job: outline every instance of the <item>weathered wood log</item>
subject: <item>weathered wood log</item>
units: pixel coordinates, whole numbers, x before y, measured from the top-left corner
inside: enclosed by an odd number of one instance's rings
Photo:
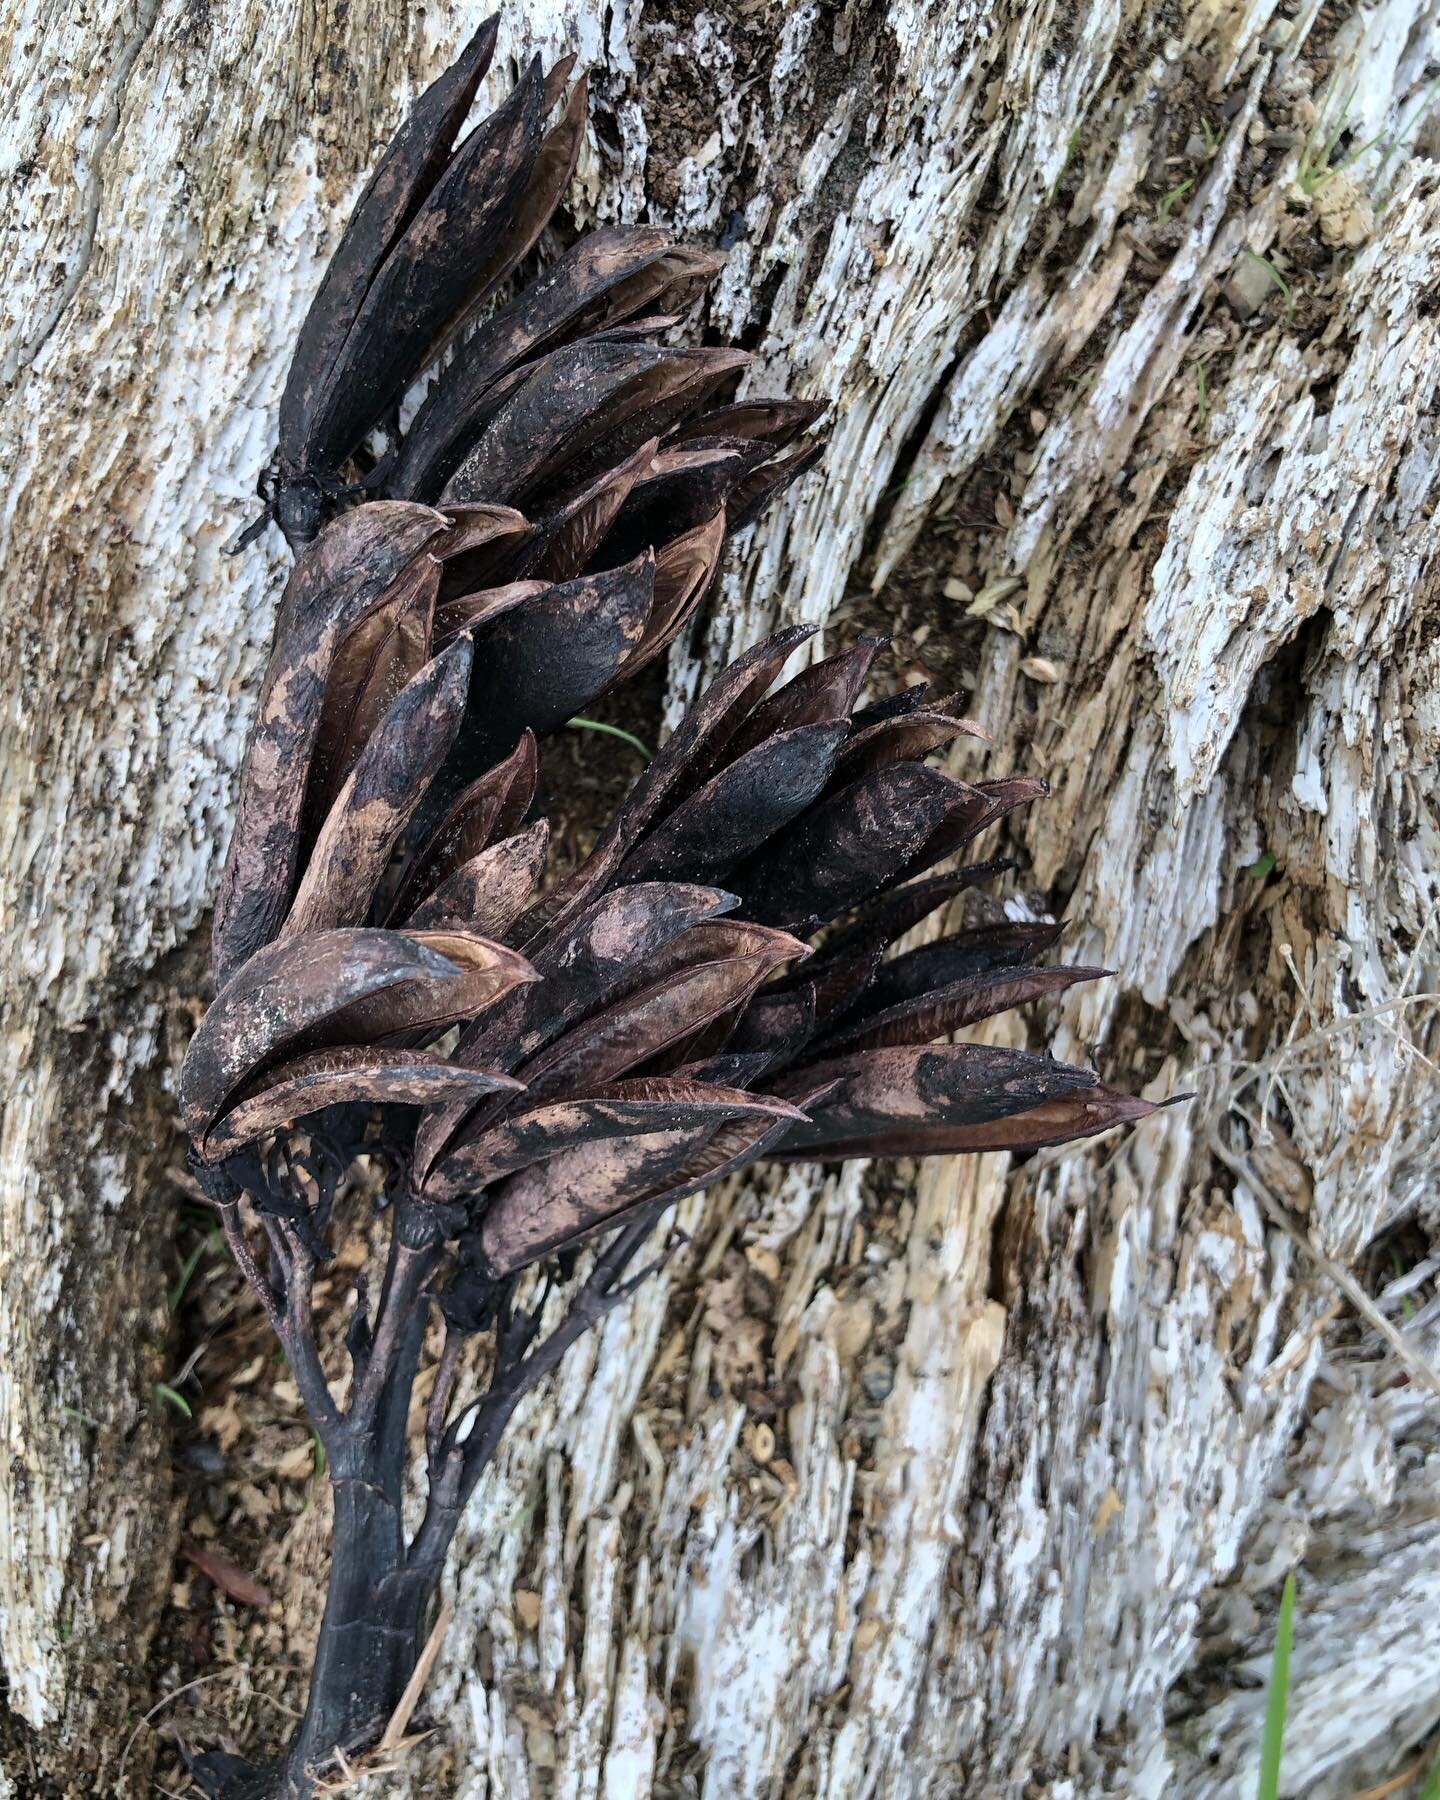
[[[1301,1608],[1286,1783],[1325,1800],[1404,1767],[1439,1720],[1434,1283],[1422,1272],[1405,1316],[1387,1241],[1435,1242],[1436,604],[1440,215],[1430,83],[1440,44],[1421,0],[1383,0],[1363,11],[1098,6],[641,9],[526,1],[504,18],[495,92],[526,49],[575,50],[595,71],[578,211],[672,221],[731,247],[710,322],[761,351],[753,387],[836,399],[825,476],[794,492],[739,559],[705,640],[673,663],[672,696],[779,619],[893,624],[900,657],[970,681],[995,764],[1048,777],[1054,797],[1008,827],[1025,902],[1085,921],[1067,950],[1118,975],[1067,1000],[1060,1049],[1158,1094],[1194,1086],[1197,1102],[1119,1142],[1026,1162],[925,1163],[904,1186],[790,1174],[681,1208],[692,1241],[522,1417],[469,1513],[431,1705],[442,1728],[383,1792],[482,1794],[1214,1794],[1252,1790],[1274,1605],[1285,1569],[1299,1565]],[[0,1297],[0,1652],[9,1685],[0,1760],[16,1794],[107,1792],[136,1717],[159,1695],[144,1659],[171,1569],[162,1380],[172,1063],[182,1044],[283,557],[277,534],[221,555],[251,513],[293,336],[356,186],[405,102],[476,22],[463,9],[324,6],[290,16],[147,0],[97,24],[7,10],[15,94],[1,130],[22,196],[7,301],[3,883],[7,1045]],[[1399,1348],[1357,1315],[1319,1259],[1374,1294]]]

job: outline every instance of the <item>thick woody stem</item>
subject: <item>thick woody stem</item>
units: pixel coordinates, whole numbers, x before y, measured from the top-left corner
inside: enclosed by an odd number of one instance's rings
[[[683,1240],[678,1235],[656,1260],[626,1279],[626,1270],[664,1208],[649,1208],[616,1233],[548,1336],[539,1336],[547,1289],[530,1309],[516,1308],[514,1281],[504,1294],[497,1321],[495,1370],[487,1390],[448,1419],[464,1339],[448,1329],[427,1417],[430,1488],[422,1524],[407,1546],[402,1517],[408,1410],[428,1316],[424,1288],[436,1254],[418,1221],[398,1201],[374,1344],[349,1412],[338,1415],[318,1368],[309,1311],[314,1258],[290,1229],[282,1234],[291,1269],[283,1302],[256,1266],[234,1208],[222,1209],[228,1240],[288,1352],[304,1399],[320,1427],[317,1403],[327,1416],[326,1446],[336,1511],[326,1603],[304,1718],[282,1763],[263,1769],[247,1765],[223,1791],[227,1800],[307,1800],[341,1755],[363,1752],[381,1735],[417,1666],[435,1593],[463,1510],[522,1399],[557,1369],[569,1349],[661,1267]]]

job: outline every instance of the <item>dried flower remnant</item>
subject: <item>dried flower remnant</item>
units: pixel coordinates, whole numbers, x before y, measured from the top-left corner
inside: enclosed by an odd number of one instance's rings
[[[780,682],[807,630],[784,631],[738,658],[695,703],[573,872],[547,881],[548,823],[534,811],[543,736],[661,653],[711,589],[725,539],[817,454],[794,445],[819,410],[797,402],[709,402],[744,358],[657,341],[716,261],[648,227],[592,233],[477,324],[553,212],[575,161],[585,89],[532,63],[511,98],[451,151],[494,48],[493,20],[416,106],[363,195],[305,325],[285,399],[269,498],[300,556],[282,600],[213,926],[216,993],[182,1068],[179,1103],[197,1177],[278,1337],[324,1453],[336,1508],[329,1588],[303,1723],[276,1761],[212,1750],[189,1759],[202,1789],[225,1800],[308,1796],[380,1741],[421,1667],[438,1581],[460,1514],[520,1399],[651,1271],[633,1266],[653,1226],[675,1200],[754,1162],[1032,1148],[1087,1136],[1155,1109],[1049,1057],[948,1039],[985,1018],[1104,973],[1043,964],[1058,928],[1019,922],[962,927],[920,948],[897,948],[913,927],[1008,865],[953,862],[982,831],[1046,790],[1025,776],[966,784],[930,760],[968,726],[951,700],[918,687],[861,705],[880,639],[866,638]],[[315,1317],[317,1271],[334,1257],[336,1203],[376,1164],[385,1172],[385,1276],[345,1286],[343,1357]],[[423,1518],[405,1531],[406,1425],[417,1380],[429,1386]],[[451,345],[453,350],[403,436],[390,426],[399,397]],[[487,1380],[465,1393],[466,1339],[490,1338]],[[584,1275],[547,1310],[553,1279],[593,1242]]]
[[[444,597],[459,601],[524,580],[570,581],[590,567],[617,568],[653,549],[657,588],[697,575],[695,551],[669,547],[725,517],[736,530],[818,456],[818,446],[795,444],[823,409],[801,401],[706,405],[750,360],[742,351],[664,343],[664,336],[718,272],[724,258],[649,225],[591,231],[531,280],[508,291],[565,196],[587,126],[587,86],[567,57],[546,73],[533,57],[506,101],[459,137],[494,55],[499,21],[492,17],[412,109],[361,195],[302,328],[280,411],[278,450],[261,486],[269,508],[295,547],[311,541],[328,518],[358,495],[459,508],[477,502],[522,510],[508,533],[492,533],[455,558]],[[435,378],[408,428],[399,429],[399,403],[428,370]]]
[[[412,110],[360,198],[302,329],[281,407],[278,453],[262,484],[268,508],[303,555],[284,598],[216,915],[216,969],[222,980],[275,932],[301,847],[311,843],[382,711],[434,653],[467,637],[474,648],[464,709],[428,804],[434,809],[460,796],[463,771],[501,758],[525,730],[552,731],[662,654],[711,592],[726,541],[820,456],[820,443],[801,440],[824,408],[798,399],[708,404],[750,359],[740,352],[659,342],[724,260],[652,226],[591,231],[488,316],[481,317],[534,246],[570,181],[586,118],[583,77],[564,100],[571,59],[544,75],[533,60],[510,99],[454,144],[492,58],[498,27],[492,18]],[[407,431],[398,430],[397,402],[450,349]],[[367,447],[377,429],[390,443],[377,458]]]
[[[547,825],[530,816],[538,766],[533,736],[471,781],[427,836],[404,841],[463,710],[452,694],[469,649],[463,636],[423,665],[385,709],[269,912],[279,923],[223,983],[186,1056],[180,1099],[199,1174],[281,1339],[327,1456],[337,1503],[331,1585],[305,1720],[283,1763],[262,1770],[211,1753],[193,1766],[215,1795],[303,1794],[330,1766],[377,1741],[417,1662],[439,1573],[458,1519],[518,1400],[647,1273],[630,1268],[661,1212],[680,1197],[755,1162],[1031,1148],[1087,1136],[1155,1109],[1052,1057],[945,1038],[990,1016],[1104,973],[1041,963],[1059,928],[1011,922],[964,927],[909,951],[895,947],[918,923],[1008,867],[993,860],[933,873],[1006,812],[1045,793],[1034,779],[959,782],[926,760],[969,727],[951,701],[918,688],[858,706],[878,640],[865,638],[769,691],[806,630],[783,632],[740,657],[696,702],[575,871],[546,886]],[[361,1152],[388,1165],[389,1265],[378,1298],[358,1282],[347,1338],[350,1402],[335,1399],[344,1370],[323,1366],[311,1307],[315,1269],[329,1257],[334,1200]],[[519,1298],[528,1270],[599,1238],[595,1262],[549,1328]],[[410,1394],[421,1375],[431,1383],[425,1517],[407,1540],[400,1515]],[[472,1396],[455,1391],[465,1338],[494,1334],[490,1384]],[[423,1347],[437,1318],[444,1338],[432,1368]]]

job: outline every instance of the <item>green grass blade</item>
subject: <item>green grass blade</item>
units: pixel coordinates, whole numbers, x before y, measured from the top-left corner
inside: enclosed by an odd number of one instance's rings
[[[1440,1800],[1440,1760],[1437,1761],[1429,1772],[1417,1796],[1417,1800]]]
[[[157,1400],[168,1404],[181,1413],[188,1419],[193,1419],[193,1410],[183,1395],[166,1383],[156,1382],[154,1386],[154,1393]]]
[[[1173,187],[1163,196],[1158,209],[1158,217],[1160,221],[1166,220],[1177,201],[1183,197],[1194,184],[1194,177],[1187,177]]]
[[[203,1256],[221,1240],[220,1228],[212,1227],[194,1247],[182,1263],[177,1280],[166,1294],[166,1308],[172,1315],[177,1312]]]
[[[1287,323],[1293,319],[1294,309],[1294,296],[1291,288],[1274,264],[1267,258],[1246,247],[1242,247],[1242,254],[1263,269],[1271,282],[1283,296]]]
[[[1078,124],[1072,129],[1067,138],[1061,163],[1048,191],[1046,205],[1053,205],[1058,195],[1062,181],[1071,161],[1080,137],[1081,128]]]
[[[569,722],[572,727],[591,730],[616,737],[635,748],[647,761],[651,759],[652,753],[643,741],[625,729],[606,722],[576,717]]]
[[[1289,1694],[1290,1661],[1293,1639],[1296,1587],[1294,1573],[1287,1576],[1282,1594],[1267,1699],[1262,1746],[1258,1800],[1279,1800],[1281,1761]]]
[[[1328,169],[1334,152],[1345,129],[1345,122],[1358,89],[1358,84],[1354,84],[1344,100],[1332,131],[1324,143],[1320,159],[1320,166]]]

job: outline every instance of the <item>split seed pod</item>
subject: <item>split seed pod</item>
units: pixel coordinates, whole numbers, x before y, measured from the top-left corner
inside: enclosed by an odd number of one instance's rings
[[[547,823],[532,816],[542,735],[660,655],[712,588],[726,536],[814,459],[809,403],[724,398],[744,355],[668,342],[666,332],[720,263],[651,226],[593,231],[495,305],[562,198],[586,127],[585,84],[531,62],[510,98],[456,143],[496,44],[492,20],[413,109],[361,198],[303,328],[281,410],[275,512],[303,550],[283,600],[215,922],[216,1001],[193,1043],[182,1083],[182,1114],[203,1161],[232,1157],[286,1132],[384,1142],[459,1253],[446,1304],[455,1319],[485,1317],[484,1296],[527,1264],[752,1162],[1031,1147],[1086,1135],[1154,1109],[1048,1057],[940,1039],[1103,971],[1042,966],[1053,927],[969,926],[903,953],[900,938],[1000,867],[982,863],[927,878],[1010,809],[1046,792],[1027,776],[966,784],[929,760],[968,726],[951,701],[916,688],[861,706],[879,639],[865,638],[769,691],[806,632],[783,632],[740,658],[700,697],[572,874],[546,885]],[[439,370],[403,435],[394,409],[425,369]]]
[[[359,199],[302,328],[281,405],[278,450],[263,491],[292,544],[305,544],[353,493],[459,507],[477,502],[520,508],[532,525],[521,538],[457,556],[445,579],[447,601],[470,600],[532,577],[558,582],[626,565],[648,549],[663,570],[666,545],[722,516],[737,530],[818,456],[818,446],[795,442],[824,409],[796,401],[708,404],[750,361],[743,352],[667,343],[665,335],[719,271],[724,258],[651,225],[593,230],[495,306],[563,202],[589,123],[586,79],[570,84],[573,57],[545,72],[533,57],[508,98],[461,135],[497,47],[498,21],[492,17],[410,111]],[[428,370],[435,379],[404,433],[397,424],[399,403]],[[378,430],[389,444],[377,454],[371,435]]]
[[[764,695],[803,633],[789,632],[751,650],[697,701],[578,870],[515,916],[506,939],[530,960],[539,981],[511,993],[460,1036],[455,1061],[513,1077],[520,1089],[442,1100],[421,1118],[412,1161],[417,1193],[459,1220],[460,1260],[447,1306],[456,1321],[481,1318],[492,1285],[534,1261],[753,1162],[1035,1147],[1092,1134],[1155,1109],[1045,1055],[938,1039],[1106,972],[1041,964],[1058,928],[1014,922],[961,927],[920,948],[896,954],[895,943],[931,914],[1009,866],[989,861],[918,880],[1011,808],[1045,793],[1039,781],[957,782],[924,759],[970,727],[950,701],[909,689],[901,705],[856,710],[878,641],[866,639]]]
[[[782,632],[741,657],[697,700],[571,876],[544,886],[548,826],[530,815],[539,767],[533,734],[466,785],[425,834],[404,836],[458,729],[469,640],[461,635],[406,681],[361,747],[314,836],[275,941],[253,951],[226,983],[193,1044],[181,1089],[185,1121],[203,1155],[215,1157],[336,1105],[398,1114],[413,1191],[459,1245],[445,1304],[456,1323],[488,1317],[486,1295],[526,1265],[753,1162],[1038,1148],[1146,1116],[1154,1107],[1048,1056],[945,1038],[1106,971],[1042,964],[1058,927],[1010,921],[962,926],[914,949],[896,947],[915,926],[1009,866],[991,860],[928,875],[1009,810],[1046,792],[1028,777],[966,784],[926,760],[972,726],[924,688],[860,707],[879,639],[864,638],[766,693],[807,632]],[[343,710],[302,683],[313,715],[349,729]],[[302,820],[305,769],[294,770],[296,790],[271,816]],[[323,742],[312,757],[337,781],[345,760]],[[348,696],[363,690],[341,655],[331,680]],[[461,1033],[444,1057],[432,1047],[457,1022]]]

